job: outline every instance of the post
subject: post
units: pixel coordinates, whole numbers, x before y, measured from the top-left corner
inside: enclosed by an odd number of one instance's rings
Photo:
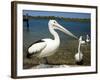
[[[29,31],[29,24],[28,13],[26,15],[26,21],[27,27],[27,31]]]

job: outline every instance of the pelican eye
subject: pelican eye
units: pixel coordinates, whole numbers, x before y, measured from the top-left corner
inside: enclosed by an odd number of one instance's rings
[[[53,27],[56,27],[55,22],[56,24],[55,20],[53,23]]]
[[[56,23],[55,20],[54,23]]]

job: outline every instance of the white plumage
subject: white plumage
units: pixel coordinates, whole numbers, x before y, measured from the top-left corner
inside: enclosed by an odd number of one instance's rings
[[[75,55],[75,61],[77,62],[81,62],[83,59],[83,54],[80,49],[81,49],[81,44],[83,43],[82,40],[82,36],[80,36],[79,40],[78,51]]]
[[[47,45],[46,42],[40,42],[42,43],[37,43],[33,45],[30,47],[29,47],[28,51],[29,53],[33,53],[34,51],[34,53],[42,51],[46,46]]]
[[[86,43],[83,39],[81,43],[81,44],[85,44]]]
[[[60,42],[57,42],[51,39],[43,39],[47,45],[46,48],[45,47],[43,51],[41,51],[41,53],[37,56],[40,57],[45,57],[53,55],[57,50],[59,48]]]
[[[76,63],[77,62],[81,62],[83,60],[83,56],[82,52],[78,53],[80,52],[76,53],[75,58]]]
[[[73,37],[77,39],[77,37],[75,36],[69,31],[63,27],[54,20],[50,20],[48,24],[50,33],[53,35],[54,39],[48,39],[50,38],[42,39],[41,40],[34,43],[33,42],[33,46],[32,44],[28,49],[28,54],[27,55],[28,57],[33,55],[36,54],[36,56],[40,58],[45,57],[52,55],[56,52],[59,47],[60,43],[60,39],[58,33],[54,30],[57,29],[63,32],[68,35]]]

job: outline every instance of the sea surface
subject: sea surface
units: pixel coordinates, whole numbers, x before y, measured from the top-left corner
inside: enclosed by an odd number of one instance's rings
[[[38,40],[45,38],[52,38],[53,40],[53,37],[49,31],[48,26],[49,19],[36,19],[32,18],[34,19],[29,19],[29,29],[27,29],[27,24],[25,20],[23,23],[23,37],[24,43],[29,44],[27,43],[31,43]],[[84,41],[86,38],[87,33],[90,37],[91,32],[90,29],[91,31],[90,27],[90,25],[91,27],[90,22],[85,22],[71,21],[66,21],[62,19],[56,19],[57,22],[64,27],[74,34],[76,36],[79,38],[79,36],[83,36]],[[56,30],[58,33],[60,37],[62,44],[66,41],[72,40],[73,38],[69,36],[68,36],[62,32],[57,30]]]

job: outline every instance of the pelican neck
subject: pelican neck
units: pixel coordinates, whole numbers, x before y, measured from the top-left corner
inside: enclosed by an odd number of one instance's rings
[[[49,30],[52,35],[53,35],[54,39],[53,40],[60,43],[60,39],[58,33],[51,27],[49,27]]]
[[[80,54],[80,50],[81,44],[79,40],[78,51]]]

